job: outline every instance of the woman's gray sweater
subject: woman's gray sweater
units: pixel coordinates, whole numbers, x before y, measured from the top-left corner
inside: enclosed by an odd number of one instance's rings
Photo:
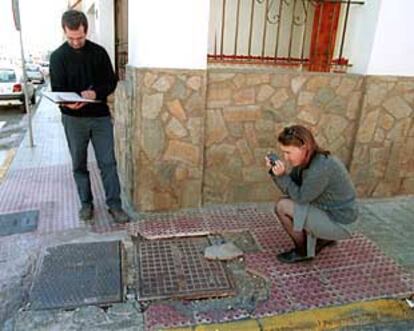
[[[330,155],[316,154],[307,168],[294,167],[289,175],[275,176],[271,170],[270,173],[273,180],[283,193],[289,196],[295,203],[305,206],[309,204],[320,209],[324,210],[333,221],[344,224],[348,224],[353,222],[357,219],[358,213],[358,207],[356,201],[356,192],[348,172],[343,163],[337,157]]]

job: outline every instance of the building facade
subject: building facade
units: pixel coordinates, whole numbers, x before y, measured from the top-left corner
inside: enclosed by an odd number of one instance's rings
[[[274,54],[275,43],[269,35],[277,36],[277,27],[265,22],[272,2],[280,5],[272,9],[279,15],[283,1],[264,1],[252,0],[249,15],[238,15],[239,28],[226,21],[229,12],[237,12],[237,0],[219,5],[212,0],[178,0],[116,1],[112,7],[103,0],[82,2],[97,11],[94,38],[105,45],[102,38],[112,43],[113,61],[124,71],[115,95],[114,112],[118,159],[126,200],[137,210],[146,211],[198,207],[211,204],[268,201],[276,200],[278,193],[268,179],[263,159],[267,151],[276,149],[276,135],[286,125],[301,123],[313,129],[320,144],[339,156],[349,168],[360,197],[381,197],[414,193],[414,65],[409,57],[414,47],[414,42],[408,33],[414,23],[408,17],[414,8],[411,0],[383,0],[345,1],[338,7],[314,7],[308,23],[301,28],[302,47],[294,38],[299,25],[295,24],[300,9],[290,9],[291,21],[279,30],[280,42],[285,34],[291,33],[291,39]],[[225,9],[215,30],[212,24],[220,8]],[[115,51],[123,39],[123,61],[119,61],[120,55]],[[240,28],[244,23],[263,28],[252,29]],[[308,1],[291,2],[303,8]],[[240,45],[247,40],[251,40],[245,50]],[[263,17],[259,24],[254,15]],[[227,39],[230,43],[233,47],[224,46]],[[232,33],[239,37],[231,39]]]

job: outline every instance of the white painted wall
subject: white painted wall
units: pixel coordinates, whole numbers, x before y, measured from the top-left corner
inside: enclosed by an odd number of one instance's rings
[[[343,53],[345,57],[350,59],[353,66],[347,71],[353,73],[366,74],[368,69],[377,28],[379,11],[381,0],[366,0],[365,5],[352,5],[350,8],[350,12]]]
[[[379,15],[378,23],[367,74],[374,75],[387,75],[414,76],[414,62],[412,58],[414,53],[414,39],[411,34],[414,30],[414,21],[413,17],[414,9],[414,0],[382,0]]]
[[[205,69],[207,65],[208,26],[209,16],[209,0],[130,0],[129,5],[129,65],[137,67],[166,68]]]
[[[115,30],[114,7],[114,0],[83,0],[82,5],[83,10],[88,17],[88,21],[90,26],[90,30],[88,34],[88,38],[104,47],[110,56],[113,65],[115,64]],[[90,13],[94,13],[92,17]]]
[[[414,53],[414,38],[409,36],[414,29],[414,21],[411,14],[414,13],[414,0],[366,0],[365,5],[361,6],[353,6],[348,27],[346,46],[343,53],[350,59],[353,66],[348,72],[363,74],[374,75],[383,75],[414,76],[414,63],[411,58]]]

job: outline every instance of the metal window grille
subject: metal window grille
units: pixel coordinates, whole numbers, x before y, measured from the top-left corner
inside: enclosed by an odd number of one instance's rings
[[[128,42],[119,42],[115,44],[116,51],[115,49],[116,55],[116,72],[120,80],[124,80],[125,79],[126,69],[126,65],[128,62]]]
[[[363,4],[363,1],[344,0],[212,0],[210,13],[209,45],[208,56],[209,62],[221,62],[266,64],[300,66],[303,70],[322,71],[345,71],[350,64],[348,60],[344,55],[347,28],[351,11],[351,5]]]

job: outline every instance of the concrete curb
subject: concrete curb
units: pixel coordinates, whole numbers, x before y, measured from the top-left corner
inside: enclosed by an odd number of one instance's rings
[[[319,331],[324,330],[335,330],[340,328],[388,323],[395,323],[403,321],[412,321],[414,326],[414,310],[409,308],[405,301],[399,300],[382,299],[374,301],[353,303],[341,306],[294,312],[277,316],[226,323],[202,325],[184,328],[162,329],[160,330],[171,331],[264,331],[299,330]]]
[[[3,162],[0,166],[0,184],[2,183],[7,173],[8,169],[9,169],[14,158],[16,154],[17,150],[14,148],[7,150],[6,155],[6,156]]]

